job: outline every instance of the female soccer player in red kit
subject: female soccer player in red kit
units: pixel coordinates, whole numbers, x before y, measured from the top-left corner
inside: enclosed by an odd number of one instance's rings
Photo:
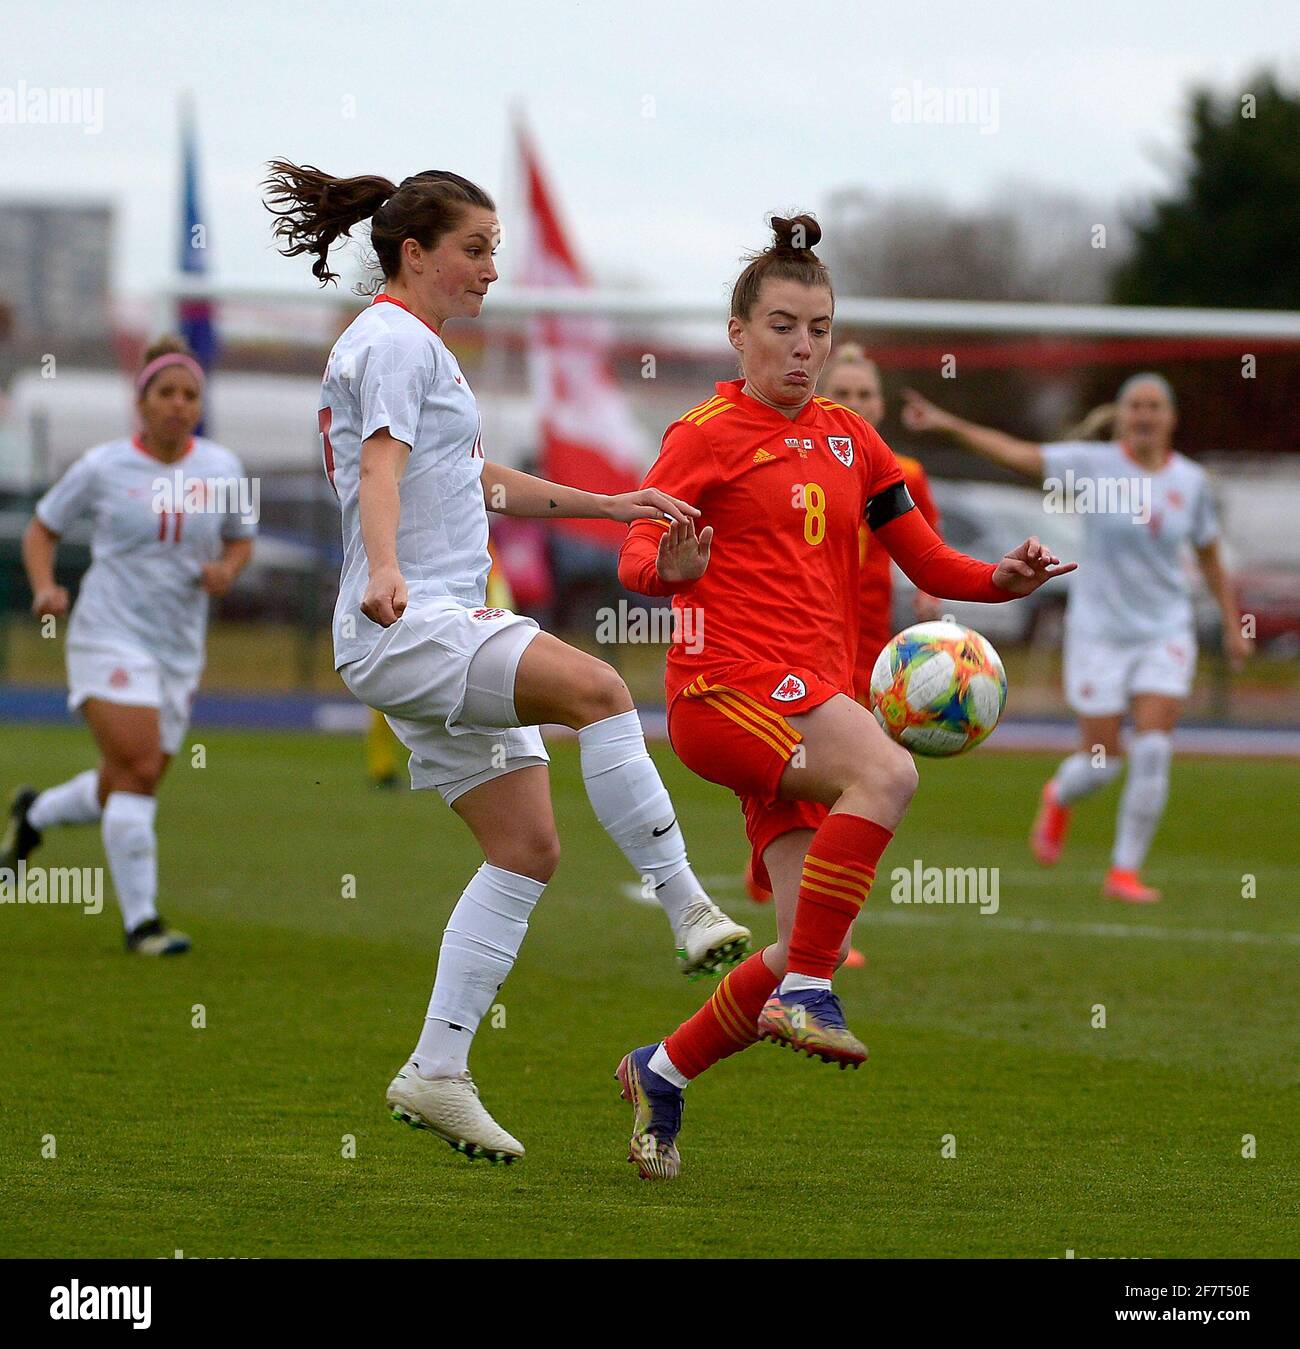
[[[669,427],[646,482],[698,506],[700,526],[645,519],[632,524],[620,555],[619,578],[630,590],[673,597],[676,611],[690,606],[703,641],[670,645],[666,671],[669,734],[676,754],[693,772],[736,791],[743,807],[756,879],[774,891],[779,939],[730,973],[701,1010],[664,1042],[633,1050],[619,1065],[618,1078],[636,1113],[630,1156],[645,1178],[673,1178],[681,1166],[676,1144],[685,1084],[722,1058],[765,1038],[846,1066],[863,1062],[868,1050],[848,1028],[831,980],[883,853],[918,784],[912,759],[853,697],[859,599],[859,525],[863,519],[920,589],[951,598],[995,602],[1030,593],[1052,576],[1071,570],[1031,537],[994,567],[945,547],[914,508],[894,455],[862,417],[814,393],[830,349],[833,296],[829,274],[812,250],[822,235],[815,219],[772,219],[775,242],[750,260],[733,289],[728,335],[743,373]]]
[[[854,679],[854,697],[869,706],[871,674],[878,655],[895,633],[893,618],[893,581],[890,555],[880,544],[872,542],[870,528],[864,520],[859,527],[860,623]],[[823,370],[822,383],[828,399],[857,414],[872,427],[877,429],[886,412],[880,370],[857,343],[838,344]],[[924,468],[917,459],[895,455],[909,493],[922,517],[940,534],[940,518]],[[915,619],[919,622],[938,618],[942,609],[938,601],[919,589],[914,595]],[[749,866],[744,880],[751,899],[758,903],[771,902],[771,892],[757,885]],[[850,967],[865,965],[865,957],[850,947],[846,962]]]
[[[870,706],[870,682],[876,658],[895,633],[893,614],[893,580],[891,559],[886,549],[872,541],[872,532],[864,519],[859,528],[859,632],[854,677],[854,695],[862,704]],[[828,399],[857,414],[873,428],[878,428],[886,412],[880,369],[856,343],[837,344],[823,371],[822,382]],[[896,455],[907,489],[920,514],[937,533],[941,533],[940,518],[923,465],[912,457]],[[935,598],[918,589],[912,598],[916,622],[939,618],[942,607]],[[746,868],[745,885],[750,898],[758,903],[771,902],[772,893],[756,884],[751,865]],[[851,969],[865,967],[867,958],[854,946],[848,948],[844,964]]]

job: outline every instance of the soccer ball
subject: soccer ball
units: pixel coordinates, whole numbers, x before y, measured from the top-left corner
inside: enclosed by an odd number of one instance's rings
[[[979,633],[946,620],[913,625],[895,636],[882,650],[873,669],[870,686],[872,711],[887,733],[914,753],[935,756],[949,756],[968,750],[988,737],[997,724],[1007,699],[1007,683],[1003,665],[993,646]]]

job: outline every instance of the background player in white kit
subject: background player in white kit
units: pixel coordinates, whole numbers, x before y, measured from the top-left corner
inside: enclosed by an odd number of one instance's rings
[[[1126,380],[1116,398],[1114,442],[1071,442],[1041,446],[959,419],[909,391],[902,418],[911,431],[942,431],[989,459],[1045,483],[1050,491],[1073,491],[1081,508],[1087,492],[1098,509],[1080,510],[1085,532],[1080,564],[1069,591],[1063,660],[1067,700],[1080,719],[1081,749],[1064,761],[1044,788],[1030,843],[1039,862],[1052,865],[1060,856],[1073,803],[1114,781],[1121,774],[1120,729],[1125,713],[1132,713],[1128,773],[1121,799],[1115,843],[1103,891],[1108,898],[1137,903],[1159,900],[1159,892],[1141,882],[1139,874],[1167,800],[1173,731],[1195,674],[1196,644],[1191,597],[1183,558],[1190,545],[1220,610],[1226,656],[1237,669],[1250,651],[1219,549],[1219,529],[1205,470],[1171,448],[1177,413],[1173,391],[1162,376],[1143,372]]]
[[[366,220],[386,288],[337,340],[326,367],[319,414],[324,464],[342,508],[344,561],[333,625],[336,665],[354,696],[383,713],[409,750],[412,787],[435,788],[472,831],[486,858],[460,898],[444,934],[433,992],[419,1042],[387,1092],[394,1116],[438,1134],[468,1156],[510,1161],[524,1148],[483,1109],[466,1064],[472,1037],[516,960],[533,908],[557,865],[559,850],[539,722],[577,729],[584,782],[598,820],[666,909],[685,971],[721,970],[744,954],[750,934],[713,906],[691,870],[671,801],[648,754],[630,693],[611,666],[540,631],[534,620],[484,605],[489,568],[487,510],[533,517],[671,518],[680,522],[698,511],[652,488],[608,498],[548,482],[484,461],[476,400],[439,331],[447,319],[477,317],[492,281],[499,226],[491,197],[463,177],[440,171],[417,174],[396,187],[383,177],[338,178],[276,160],[266,186],[285,255],[314,254],[313,272],[322,283],[335,279],[326,258],[335,240]]]
[[[69,611],[69,595],[55,580],[54,563],[59,537],[80,517],[93,519],[92,556],[68,625],[66,647],[70,710],[81,710],[99,748],[100,764],[42,793],[20,787],[11,805],[8,830],[0,849],[0,866],[14,866],[40,844],[42,832],[56,825],[99,823],[130,951],[152,955],[180,954],[191,946],[188,937],[167,927],[157,912],[156,789],[187,730],[191,701],[204,665],[209,597],[225,594],[251,555],[255,527],[240,463],[231,451],[193,433],[202,416],[204,375],[180,339],[163,339],[148,351],[135,385],[140,433],[98,445],[80,457],[38,503],[22,543],[35,614],[60,619]]]

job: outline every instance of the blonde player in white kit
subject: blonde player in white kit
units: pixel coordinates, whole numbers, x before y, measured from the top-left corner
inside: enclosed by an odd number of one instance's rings
[[[1183,558],[1192,549],[1221,613],[1225,654],[1236,669],[1251,652],[1220,555],[1218,525],[1205,470],[1171,448],[1177,413],[1173,391],[1162,376],[1144,372],[1126,380],[1116,399],[1115,441],[1038,445],[956,418],[909,390],[902,418],[910,430],[944,432],[985,457],[1044,483],[1050,504],[1071,500],[1085,527],[1083,548],[1069,594],[1063,659],[1067,700],[1079,719],[1081,744],[1044,787],[1030,845],[1041,864],[1055,864],[1063,848],[1072,804],[1116,780],[1121,773],[1120,730],[1126,712],[1132,718],[1127,777],[1120,803],[1117,832],[1103,895],[1129,903],[1154,903],[1161,894],[1141,881],[1139,873],[1167,801],[1172,735],[1195,674],[1196,643],[1191,596]]]
[[[599,822],[660,900],[672,926],[685,972],[718,971],[742,957],[751,935],[711,903],[691,870],[673,806],[650,759],[629,691],[611,666],[540,631],[533,620],[484,604],[489,569],[487,509],[522,517],[688,518],[695,508],[651,488],[609,498],[554,484],[484,460],[477,403],[456,360],[439,335],[447,319],[476,317],[497,274],[492,256],[500,234],[494,203],[482,189],[455,174],[429,171],[395,185],[378,176],[337,180],[314,169],[275,160],[266,188],[285,254],[315,254],[313,273],[325,284],[332,242],[366,220],[385,289],[337,340],[325,369],[319,417],[324,465],[342,510],[344,561],[333,625],[336,667],[355,697],[383,713],[410,752],[412,786],[436,789],[472,831],[486,858],[457,903],[444,934],[433,993],[418,1044],[387,1090],[393,1117],[433,1131],[468,1156],[510,1162],[524,1150],[483,1108],[466,1063],[473,1036],[516,959],[532,912],[560,856],[539,723],[559,723],[577,730],[584,783]]]
[[[70,710],[82,712],[99,748],[100,764],[45,792],[21,787],[11,805],[8,829],[0,849],[0,867],[17,866],[55,825],[100,823],[110,871],[123,918],[127,950],[144,955],[171,955],[190,949],[189,938],[167,926],[157,911],[156,789],[186,733],[192,699],[204,665],[209,596],[225,595],[251,555],[256,515],[240,462],[228,449],[193,433],[202,416],[204,373],[180,339],[164,339],[149,350],[135,384],[141,431],[88,450],[39,501],[23,540],[23,555],[36,615],[60,620],[69,612],[69,593],[55,582],[54,563],[59,538],[80,517],[93,520],[91,566],[83,578],[65,637]]]

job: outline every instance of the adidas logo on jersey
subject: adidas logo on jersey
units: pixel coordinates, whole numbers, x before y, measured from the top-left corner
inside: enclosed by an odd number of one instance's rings
[[[753,460],[753,464],[761,464],[775,461],[776,457],[765,449],[761,448],[754,453]]]

